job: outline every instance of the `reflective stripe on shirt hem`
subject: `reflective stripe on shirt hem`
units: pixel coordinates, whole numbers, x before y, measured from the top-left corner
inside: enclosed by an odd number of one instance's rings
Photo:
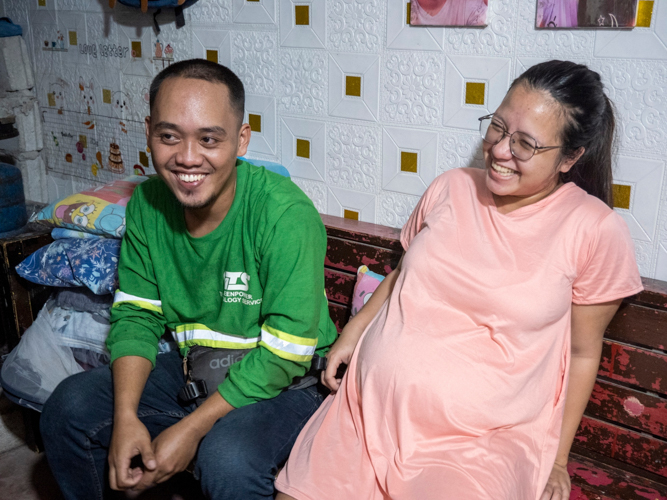
[[[134,305],[140,308],[155,311],[161,314],[163,314],[160,300],[156,300],[139,297],[117,290],[114,295],[114,301],[112,307],[116,307],[122,303],[126,303]]]
[[[290,360],[303,362],[310,361],[316,350],[317,342],[317,338],[313,339],[295,336],[281,331],[264,324],[261,331],[261,339],[260,344],[279,357]]]

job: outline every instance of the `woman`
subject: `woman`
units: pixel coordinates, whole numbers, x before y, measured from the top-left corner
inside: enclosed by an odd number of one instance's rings
[[[566,468],[569,450],[595,380],[605,329],[623,299],[642,290],[629,233],[622,219],[609,207],[611,186],[611,149],[614,132],[614,113],[596,72],[570,62],[552,61],[533,66],[516,80],[496,113],[480,119],[486,169],[454,169],[443,174],[430,185],[400,235],[406,253],[396,269],[386,278],[360,313],[349,322],[331,351],[324,381],[336,394],[328,398],[299,435],[288,462],[276,482],[280,499],[330,499],[563,500],[569,498],[570,484]],[[333,377],[341,361],[350,365],[341,382]]]

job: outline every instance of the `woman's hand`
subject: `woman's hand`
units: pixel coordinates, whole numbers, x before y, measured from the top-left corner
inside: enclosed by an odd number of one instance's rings
[[[336,378],[336,374],[339,367],[342,363],[349,364],[353,353],[359,340],[360,336],[348,332],[344,329],[337,341],[333,345],[327,356],[327,368],[321,375],[322,383],[334,393],[339,389],[342,379]]]
[[[554,464],[553,468],[544,491],[539,500],[567,500],[570,498],[571,486],[570,478],[565,465]]]

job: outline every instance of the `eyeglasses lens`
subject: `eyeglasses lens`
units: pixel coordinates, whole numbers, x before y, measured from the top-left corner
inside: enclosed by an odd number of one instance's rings
[[[510,148],[513,155],[520,160],[528,160],[534,155],[536,145],[533,138],[521,132],[514,132],[510,137]],[[506,131],[501,124],[494,122],[492,118],[486,118],[480,121],[480,134],[483,140],[491,144],[498,144],[506,136]]]

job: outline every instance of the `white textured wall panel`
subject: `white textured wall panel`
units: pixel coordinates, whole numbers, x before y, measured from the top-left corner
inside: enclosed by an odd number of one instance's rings
[[[128,174],[145,150],[141,134],[131,134],[126,125],[141,123],[148,112],[147,92],[152,78],[171,62],[193,57],[214,57],[237,73],[246,87],[246,112],[262,115],[262,131],[253,133],[247,156],[281,162],[320,211],[338,215],[356,212],[361,220],[401,227],[434,176],[452,168],[484,165],[477,118],[496,110],[512,80],[533,64],[555,58],[587,64],[599,73],[617,112],[616,183],[632,186],[631,208],[619,210],[631,229],[642,275],[667,279],[667,177],[664,173],[667,150],[667,4],[655,2],[651,27],[615,31],[534,29],[536,0],[489,0],[486,28],[411,27],[406,23],[408,0],[203,0],[185,10],[186,27],[175,29],[173,13],[160,13],[161,33],[154,34],[152,16],[118,4],[112,11],[105,0],[47,0],[44,8],[35,0],[2,0],[3,13],[22,25],[28,53],[34,62],[35,92],[48,119],[42,124],[48,165],[47,186],[52,197],[101,180],[90,171],[77,177],[60,174],[67,141],[61,134],[83,135],[108,156],[107,137],[118,137]],[[466,83],[484,83],[484,104],[466,104]],[[401,151],[418,154],[417,172],[400,170]],[[360,96],[346,95],[346,76],[361,77]],[[309,157],[296,155],[296,140],[309,142]],[[132,40],[142,42],[142,57],[128,57]],[[308,7],[307,23],[297,20],[296,6]],[[63,36],[63,50],[49,50],[59,36]],[[77,46],[69,44],[69,31],[76,32]],[[173,51],[169,59],[163,56],[167,45]],[[76,113],[57,115],[60,108]]]

